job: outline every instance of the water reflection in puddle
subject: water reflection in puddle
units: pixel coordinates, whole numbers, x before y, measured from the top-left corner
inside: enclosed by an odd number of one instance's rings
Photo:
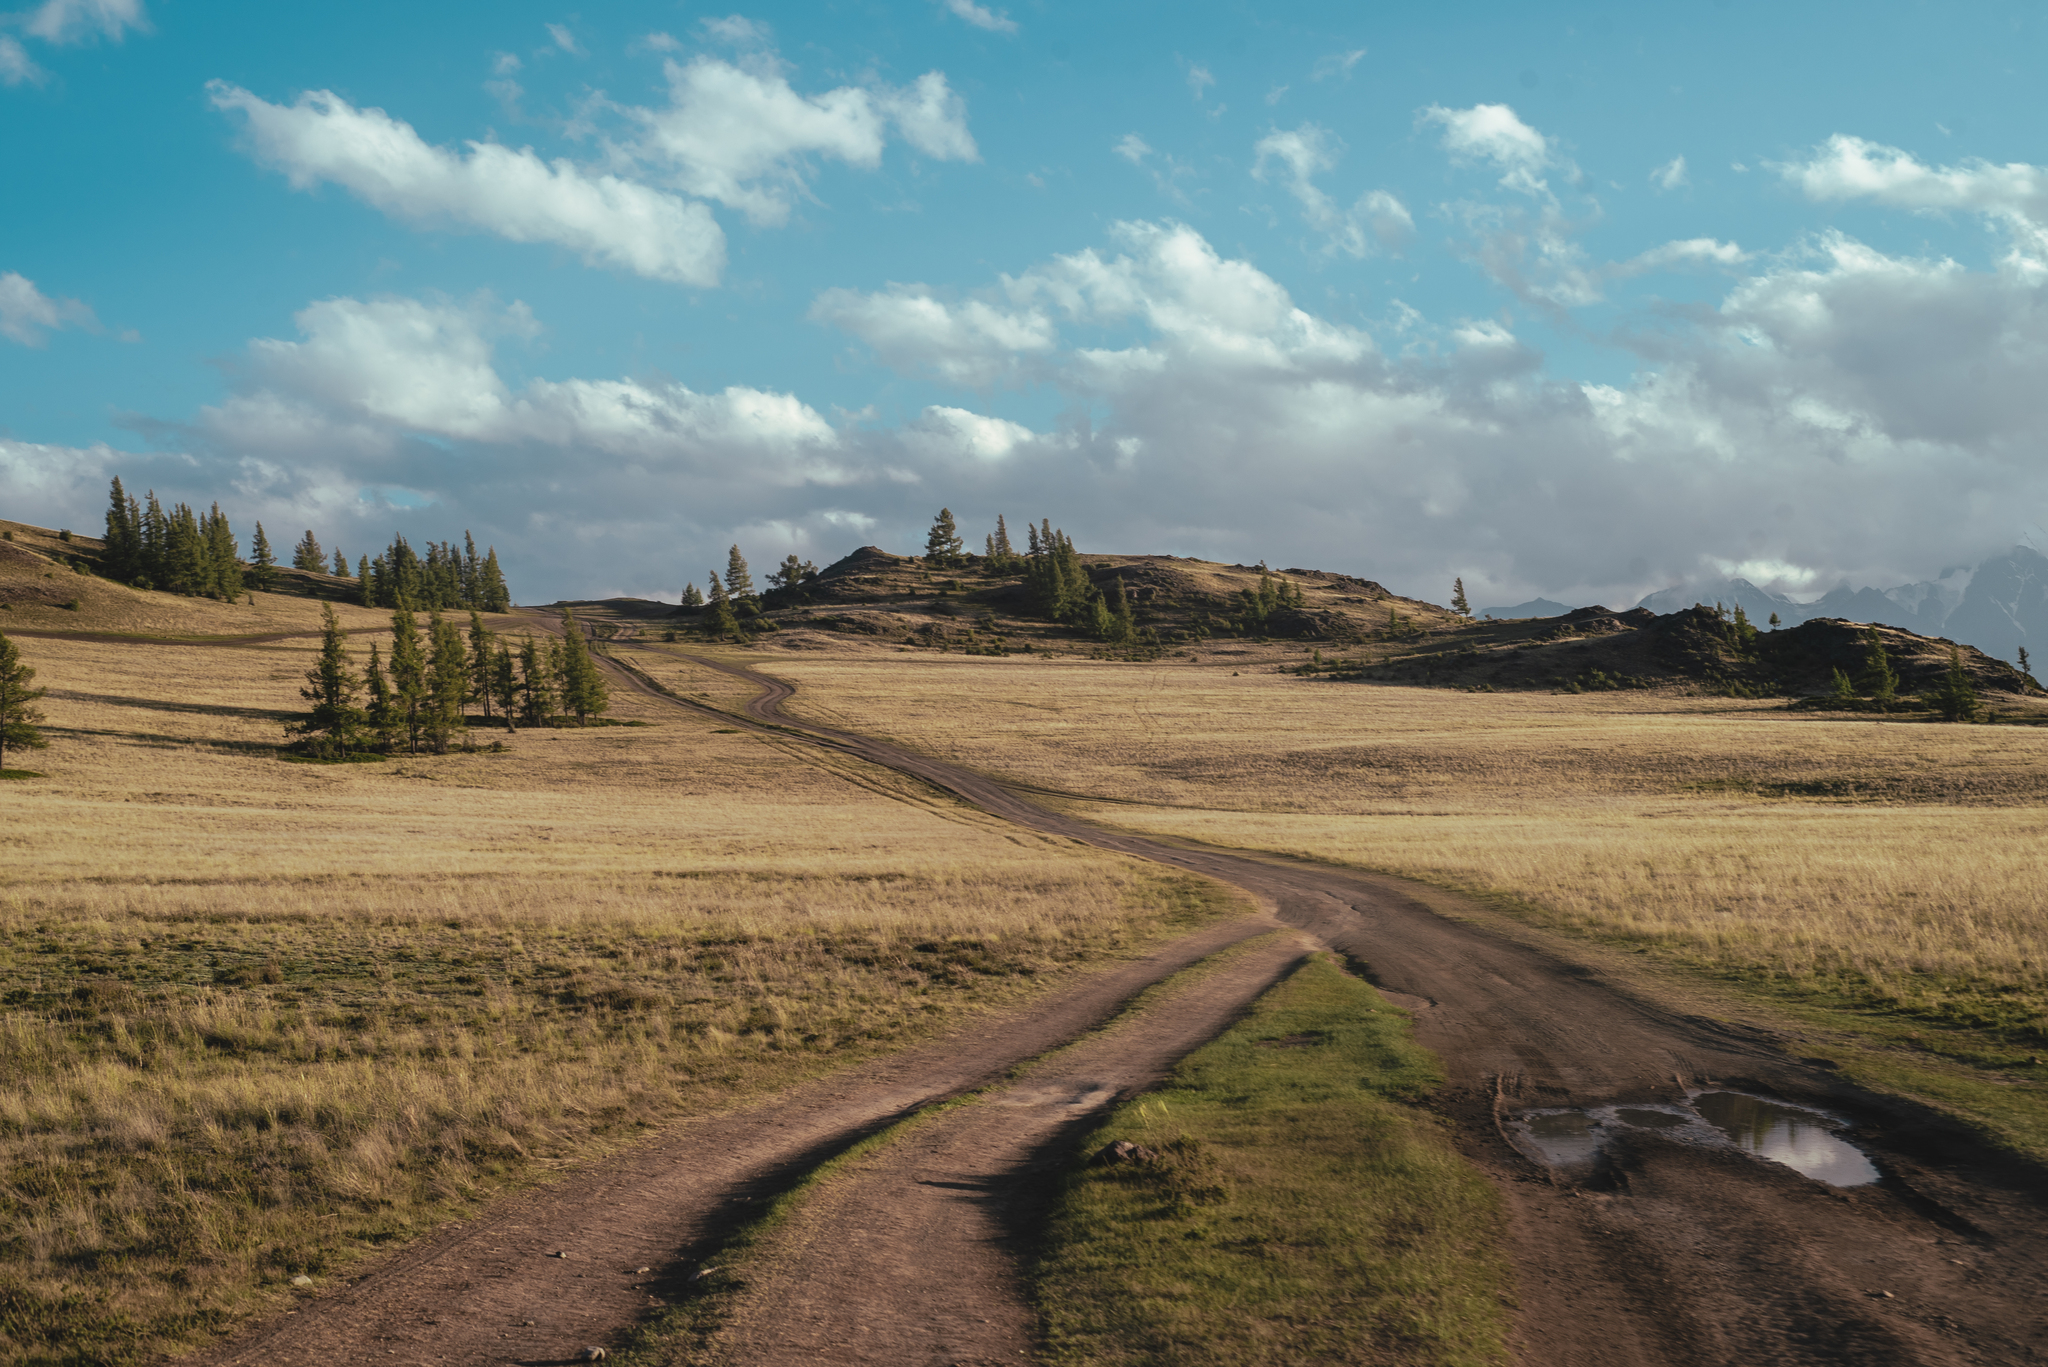
[[[1693,1097],[1695,1110],[1734,1144],[1749,1153],[1788,1166],[1806,1176],[1837,1187],[1862,1185],[1877,1181],[1880,1174],[1863,1153],[1831,1132],[1833,1127],[1825,1116],[1807,1109],[1732,1092],[1708,1092]]]
[[[1689,1106],[1657,1104],[1525,1112],[1510,1124],[1519,1148],[1551,1166],[1567,1172],[1588,1169],[1613,1133],[1631,1128],[1652,1131],[1683,1142],[1711,1146],[1731,1144],[1755,1156],[1793,1168],[1807,1177],[1835,1186],[1855,1186],[1877,1181],[1880,1174],[1863,1153],[1834,1134],[1835,1123],[1820,1112],[1734,1092],[1695,1093]]]

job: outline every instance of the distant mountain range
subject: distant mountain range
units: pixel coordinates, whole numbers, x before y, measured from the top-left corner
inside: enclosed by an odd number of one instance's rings
[[[1774,612],[1786,626],[1824,617],[1897,626],[1929,637],[1947,637],[1999,659],[2015,662],[2021,645],[2036,653],[2048,642],[2048,556],[2018,545],[2006,554],[1990,557],[1974,568],[1947,569],[1936,579],[1884,589],[1850,587],[1846,582],[1816,600],[1801,602],[1739,578],[1702,582],[1654,592],[1637,605],[1662,615],[1682,610],[1697,603],[1739,605],[1758,626],[1765,626]],[[1568,610],[1563,604],[1541,598],[1523,604],[1482,609],[1478,615],[1503,618],[1559,615]]]

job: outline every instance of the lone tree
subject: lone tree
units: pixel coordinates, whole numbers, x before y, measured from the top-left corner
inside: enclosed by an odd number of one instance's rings
[[[756,592],[750,574],[748,564],[736,543],[729,550],[728,565],[724,579],[724,589],[731,599],[744,603],[753,598]]]
[[[2019,671],[2024,678],[2031,682],[2032,678],[2030,666],[2029,654],[2025,646],[2020,646],[2017,652]]]
[[[938,566],[951,566],[957,563],[962,553],[963,543],[958,533],[954,517],[949,508],[943,508],[935,519],[928,535],[926,557],[929,562]]]
[[[293,565],[296,570],[314,573],[325,573],[327,566],[327,561],[320,543],[309,528],[294,548]]]
[[[357,700],[360,684],[346,650],[347,632],[340,626],[331,604],[324,604],[321,654],[308,672],[300,695],[312,705],[308,718],[287,728],[309,754],[336,759],[361,746],[366,717]]]
[[[1890,662],[1878,627],[1873,624],[1865,632],[1866,654],[1864,666],[1856,681],[1861,691],[1879,704],[1880,708],[1888,708],[1896,701],[1898,677]]]
[[[7,747],[36,749],[47,748],[47,743],[37,726],[44,718],[32,704],[45,695],[46,690],[32,686],[36,671],[24,663],[15,644],[5,634],[0,634],[0,770],[4,770]]]
[[[1469,602],[1462,581],[1462,577],[1456,577],[1454,581],[1454,590],[1451,601],[1451,606],[1454,612],[1461,616],[1469,617],[1471,614]]]
[[[1970,722],[1978,720],[1982,713],[1981,699],[1971,682],[1961,660],[1959,647],[1951,646],[1949,667],[1943,682],[1927,693],[1927,701],[1948,722]]]
[[[251,567],[250,577],[259,589],[270,590],[275,580],[275,556],[260,521],[255,524],[251,545],[250,563]]]

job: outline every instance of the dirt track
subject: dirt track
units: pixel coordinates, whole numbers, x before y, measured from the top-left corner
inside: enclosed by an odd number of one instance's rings
[[[1417,1036],[1443,1058],[1452,1082],[1443,1100],[1466,1152],[1504,1192],[1519,1278],[1519,1361],[1532,1367],[1788,1363],[2019,1363],[2048,1357],[2048,1242],[2029,1176],[1790,1057],[1770,1037],[1661,1011],[1563,959],[1437,913],[1399,879],[1131,837],[1046,810],[989,778],[887,743],[780,716],[790,686],[751,671],[699,659],[762,688],[747,711],[761,725],[913,775],[1024,826],[1213,876],[1248,890],[1288,923],[1341,950],[1416,1009]],[[965,1038],[814,1083],[776,1101],[684,1125],[614,1161],[408,1250],[350,1289],[320,1298],[201,1359],[219,1363],[533,1363],[562,1360],[586,1343],[617,1343],[741,1201],[908,1108],[971,1087],[1105,1019],[1130,993],[1234,939],[1272,927],[1253,920],[1218,928]],[[1506,1143],[1497,1116],[1519,1106],[1669,1101],[1707,1080],[1823,1101],[1866,1120],[1866,1146],[1888,1175],[1881,1185],[1835,1191],[1772,1164],[1642,1136],[1619,1148],[1598,1182],[1562,1183]],[[821,1324],[855,1322],[880,1277],[959,1283],[989,1314],[948,1307],[946,1322],[1022,1324],[1022,1308],[1001,1275],[973,1268],[945,1243],[912,1235],[869,1255],[857,1244],[835,1243],[837,1299],[814,1299],[800,1312]],[[873,1160],[809,1219],[921,1199],[915,1149]],[[756,1325],[734,1326],[741,1361],[814,1362],[815,1351]],[[870,1356],[878,1362],[974,1361],[983,1345],[928,1335],[908,1356]],[[974,1183],[1001,1185],[1015,1156],[985,1150],[965,1163]],[[692,701],[659,693],[684,708],[730,718]],[[621,680],[654,694],[643,676],[616,671]],[[788,1316],[789,1298],[761,1314]]]

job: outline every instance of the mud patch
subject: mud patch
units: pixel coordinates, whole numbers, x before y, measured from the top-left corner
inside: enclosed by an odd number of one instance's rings
[[[1593,1171],[1609,1141],[1630,1131],[1647,1132],[1701,1148],[1734,1147],[1757,1158],[1789,1167],[1814,1180],[1841,1188],[1877,1182],[1882,1174],[1862,1151],[1836,1134],[1842,1124],[1818,1110],[1740,1093],[1717,1090],[1690,1094],[1687,1104],[1646,1103],[1584,1108],[1552,1108],[1525,1112],[1506,1121],[1508,1139],[1526,1156],[1569,1177],[1582,1177]]]

